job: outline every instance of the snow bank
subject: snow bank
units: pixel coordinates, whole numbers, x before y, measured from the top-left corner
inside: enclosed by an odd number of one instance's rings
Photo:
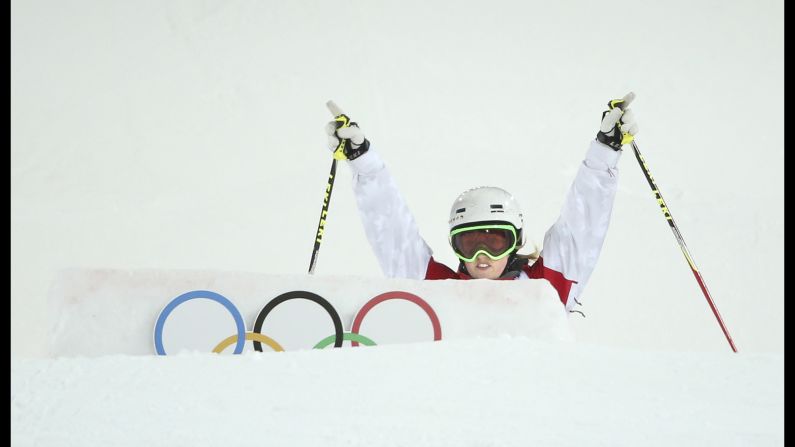
[[[11,444],[15,446],[107,447],[239,445],[243,443],[292,446],[577,446],[776,446],[784,444],[783,355],[641,351],[503,336],[349,349],[254,353],[235,356],[192,354],[169,356],[114,356],[47,359],[11,359]]]
[[[196,290],[209,290],[220,294],[230,300],[240,310],[248,331],[252,330],[257,314],[272,299],[285,292],[296,290],[313,292],[325,298],[340,314],[345,331],[350,331],[354,315],[370,299],[382,293],[396,290],[410,292],[425,300],[438,315],[444,340],[484,336],[512,335],[550,341],[574,341],[566,312],[553,288],[544,280],[516,281],[423,281],[354,277],[317,277],[306,275],[279,276],[239,272],[167,270],[107,270],[71,269],[62,271],[53,284],[50,295],[49,346],[51,356],[96,356],[114,354],[154,354],[153,333],[158,315],[168,303],[185,292]],[[233,323],[229,330],[210,337],[203,352],[210,352],[217,343],[235,331]],[[210,330],[198,319],[194,328],[187,328],[199,337]],[[297,319],[293,324],[300,327],[304,322]]]

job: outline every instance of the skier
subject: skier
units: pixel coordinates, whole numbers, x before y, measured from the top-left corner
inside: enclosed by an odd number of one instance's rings
[[[492,186],[477,187],[463,192],[452,204],[449,221],[449,243],[460,262],[456,271],[434,260],[431,250],[420,235],[417,225],[386,166],[356,123],[341,128],[338,121],[329,122],[325,127],[329,149],[334,151],[342,139],[347,140],[343,152],[353,172],[353,188],[359,212],[369,242],[386,277],[417,279],[545,279],[554,287],[567,310],[571,310],[584,288],[598,259],[609,224],[618,181],[617,163],[622,153],[622,145],[630,143],[638,131],[632,112],[627,107],[635,96],[631,92],[621,99],[611,101],[611,109],[603,113],[599,131],[589,147],[566,197],[559,218],[546,232],[542,251],[524,255],[518,253],[525,243],[522,211],[515,198],[508,191]]]

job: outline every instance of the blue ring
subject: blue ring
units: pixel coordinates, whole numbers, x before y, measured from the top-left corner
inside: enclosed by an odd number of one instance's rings
[[[235,321],[237,328],[237,342],[233,354],[242,354],[245,344],[245,323],[239,311],[231,301],[219,294],[211,291],[196,290],[182,294],[171,301],[163,310],[160,314],[156,323],[154,337],[155,348],[158,355],[166,355],[163,345],[162,336],[164,326],[166,319],[173,310],[179,305],[187,301],[198,298],[205,298],[222,304],[232,315]]]

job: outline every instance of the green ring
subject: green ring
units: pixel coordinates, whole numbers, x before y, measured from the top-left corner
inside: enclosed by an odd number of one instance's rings
[[[354,333],[343,333],[343,340],[354,341],[362,344],[366,346],[376,346],[375,342],[363,335]],[[325,338],[316,344],[312,349],[323,349],[335,341],[336,335],[332,335]]]

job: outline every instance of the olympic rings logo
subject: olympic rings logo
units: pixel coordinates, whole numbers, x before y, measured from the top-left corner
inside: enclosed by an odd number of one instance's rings
[[[163,332],[167,318],[180,305],[188,301],[198,299],[207,299],[222,304],[235,320],[236,333],[220,341],[211,352],[221,353],[231,345],[235,345],[233,354],[242,354],[246,341],[251,341],[255,350],[259,352],[263,351],[262,343],[266,344],[274,351],[284,351],[283,347],[276,340],[261,332],[268,315],[279,305],[290,300],[303,299],[316,303],[327,312],[334,326],[334,333],[316,343],[312,349],[323,349],[332,344],[336,348],[342,347],[345,341],[350,341],[352,346],[357,346],[361,343],[366,346],[375,346],[376,342],[359,332],[365,317],[374,307],[388,300],[404,300],[417,305],[425,312],[432,324],[434,341],[442,340],[441,325],[436,313],[428,303],[416,295],[403,291],[392,291],[383,293],[372,298],[359,310],[354,318],[350,332],[344,332],[342,321],[336,309],[325,299],[319,295],[308,291],[292,291],[284,293],[269,301],[257,315],[251,332],[246,331],[245,322],[239,310],[229,299],[215,292],[204,290],[194,290],[180,295],[167,304],[158,317],[155,325],[154,344],[157,355],[167,355],[163,343]]]

